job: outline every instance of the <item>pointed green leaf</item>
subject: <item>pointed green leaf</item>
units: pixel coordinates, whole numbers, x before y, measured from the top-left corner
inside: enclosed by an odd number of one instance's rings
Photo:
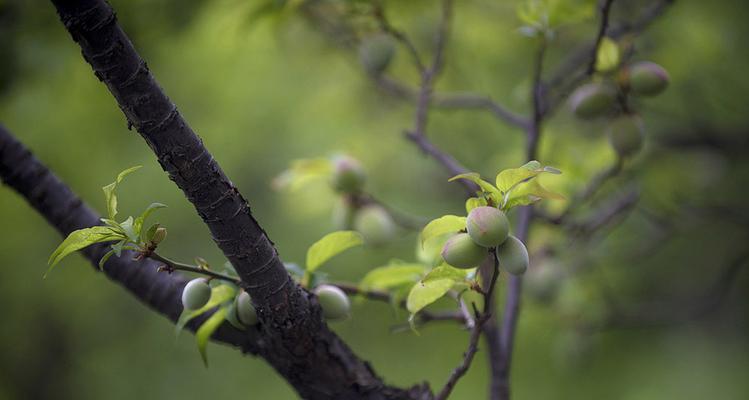
[[[358,232],[352,231],[337,231],[326,235],[311,246],[308,250],[306,260],[306,268],[308,272],[313,272],[325,262],[334,256],[352,247],[363,244],[363,238]]]
[[[151,203],[146,209],[139,217],[134,220],[133,229],[136,235],[140,235],[144,223],[148,216],[156,210],[168,207],[161,203]]]
[[[467,278],[473,269],[461,269],[455,268],[445,263],[432,269],[421,281],[426,281],[438,279],[448,278],[453,280],[457,283],[458,282],[465,282]]]
[[[50,266],[44,277],[51,271],[53,267],[65,257],[71,253],[89,246],[91,244],[118,240],[124,238],[115,232],[111,227],[101,226],[95,226],[78,230],[71,232],[68,236],[57,248],[50,256],[48,262]]]
[[[141,166],[134,166],[123,171],[119,173],[114,183],[112,183],[103,187],[102,189],[104,193],[106,201],[109,219],[113,219],[117,214],[117,204],[118,206],[116,191],[117,187],[127,175],[141,168]]]
[[[457,232],[466,228],[466,217],[451,215],[445,215],[429,222],[423,229],[420,236],[421,244],[434,237],[449,233]]]
[[[206,351],[207,343],[211,336],[223,322],[230,306],[227,305],[220,308],[205,321],[196,332],[196,343],[202,359],[205,366],[208,367],[208,363]]]
[[[418,264],[395,264],[376,268],[368,272],[360,282],[359,287],[362,290],[385,290],[400,286],[409,283],[413,283],[419,280],[427,269],[426,265]]]
[[[465,204],[466,212],[469,213],[475,208],[483,206],[485,206],[488,204],[486,199],[482,197],[472,197],[468,199],[467,200]]]
[[[497,186],[501,192],[506,194],[508,192],[517,185],[538,175],[542,171],[528,169],[524,167],[503,170],[497,175],[496,180]]]
[[[506,210],[516,206],[528,205],[540,200],[543,199],[564,200],[565,197],[557,193],[547,189],[536,180],[532,180],[519,186],[510,192],[504,207]]]
[[[415,314],[430,304],[431,304],[443,296],[452,288],[455,282],[452,278],[441,278],[439,279],[433,279],[425,282],[423,281],[418,282],[412,287],[407,300],[407,308],[410,313]]]
[[[460,179],[465,179],[473,182],[477,184],[484,192],[491,193],[498,193],[498,189],[490,183],[482,179],[478,173],[472,172],[470,173],[466,173],[454,176],[447,181],[451,182]]]
[[[195,310],[184,309],[175,326],[175,336],[179,335],[189,321],[221,304],[223,304],[233,300],[237,292],[236,286],[223,283],[216,286],[211,289],[211,296],[208,302],[204,306],[199,309]]]

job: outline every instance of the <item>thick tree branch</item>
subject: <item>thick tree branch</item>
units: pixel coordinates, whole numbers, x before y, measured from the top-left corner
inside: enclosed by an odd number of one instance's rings
[[[155,153],[161,166],[184,193],[211,231],[214,240],[237,270],[258,311],[262,333],[269,345],[261,353],[304,398],[383,398],[392,396],[409,397],[407,392],[385,387],[368,364],[358,358],[324,323],[314,297],[299,287],[287,273],[273,244],[250,212],[248,204],[162,90],[118,24],[112,8],[102,0],[52,0],[62,21],[74,40],[80,45],[84,57],[100,80],[105,83],[127,118],[129,126],[134,126]]]

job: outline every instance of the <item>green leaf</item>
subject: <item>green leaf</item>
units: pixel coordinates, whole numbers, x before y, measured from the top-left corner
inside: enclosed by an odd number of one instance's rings
[[[519,186],[510,193],[505,204],[504,208],[509,209],[516,206],[528,205],[540,200],[543,199],[564,200],[565,197],[555,192],[549,190],[540,184],[536,179]]]
[[[465,204],[466,212],[469,213],[475,208],[483,206],[485,206],[488,204],[486,199],[482,197],[481,198],[477,197],[472,197],[468,199],[467,200]]]
[[[608,37],[603,37],[598,48],[595,67],[598,72],[610,72],[619,66],[621,59],[620,50],[618,44],[613,40]]]
[[[131,215],[126,220],[120,223],[122,230],[125,234],[128,239],[136,244],[138,241],[138,234],[134,228],[134,221]]]
[[[408,296],[407,303],[407,308],[410,313],[415,314],[422,309],[440,298],[456,285],[467,284],[467,279],[474,269],[461,269],[455,268],[446,264],[443,264],[433,269],[419,282],[413,286]]]
[[[326,158],[317,158],[313,159],[301,159],[293,161],[290,167],[279,175],[273,180],[272,186],[277,190],[286,189],[293,191],[300,189],[305,185],[317,179],[329,177],[333,170],[333,165],[330,159]]]
[[[451,279],[457,283],[465,282],[467,278],[473,269],[459,269],[451,266],[447,264],[443,264],[432,269],[421,281],[427,281],[431,280],[448,278]]]
[[[89,246],[93,244],[118,240],[124,238],[110,227],[104,226],[95,226],[74,231],[70,233],[67,237],[56,249],[51,255],[48,260],[49,268],[45,275],[49,274],[53,267],[65,257],[71,253]]]
[[[326,235],[311,246],[308,250],[306,260],[306,268],[308,272],[313,272],[329,259],[338,254],[352,247],[363,244],[363,238],[358,232],[352,231],[337,231]]]
[[[106,201],[109,219],[113,219],[117,214],[117,205],[118,205],[116,192],[117,186],[121,183],[125,176],[141,168],[141,166],[134,166],[123,171],[119,173],[114,183],[112,183],[103,187],[102,189],[104,193]]]
[[[133,229],[136,234],[140,236],[143,225],[145,221],[154,211],[162,208],[166,208],[167,206],[161,203],[152,203],[146,208],[140,216],[136,218],[133,225]]]
[[[465,179],[473,182],[477,184],[484,192],[491,193],[499,193],[498,189],[490,183],[482,179],[478,173],[473,172],[469,173],[466,173],[454,176],[447,181],[451,182],[460,179]]]
[[[452,288],[455,282],[452,278],[441,278],[427,281],[421,281],[416,283],[412,288],[407,299],[407,308],[410,313],[415,314],[430,304],[431,304],[443,296]]]
[[[496,180],[497,188],[504,194],[505,194],[521,183],[533,178],[544,170],[533,169],[527,168],[527,164],[521,167],[503,170],[497,175]]]
[[[225,284],[223,283],[216,286],[211,289],[211,296],[208,302],[204,306],[199,309],[195,310],[184,309],[175,326],[175,336],[179,335],[189,321],[210,310],[219,305],[233,300],[237,292],[237,288],[233,285]]]
[[[457,232],[466,228],[466,217],[451,215],[445,215],[429,222],[423,229],[420,236],[421,244],[434,237],[449,233]]]
[[[205,366],[208,367],[208,363],[206,351],[207,343],[211,336],[223,322],[228,311],[229,307],[228,305],[220,308],[205,321],[196,332],[196,343],[202,359]]]
[[[420,264],[395,264],[376,268],[368,272],[360,282],[359,287],[362,290],[385,290],[403,285],[409,283],[413,283],[419,280],[426,270],[427,266]]]
[[[160,226],[160,224],[159,223],[155,223],[148,228],[142,236],[144,242],[150,242],[154,238],[156,231]]]

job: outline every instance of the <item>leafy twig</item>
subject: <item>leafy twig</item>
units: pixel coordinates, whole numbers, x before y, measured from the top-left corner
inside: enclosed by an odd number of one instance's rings
[[[170,272],[176,270],[196,273],[207,276],[214,279],[217,279],[233,283],[240,286],[242,282],[239,278],[224,274],[205,268],[200,268],[202,267],[177,262],[162,256],[154,252],[150,252],[145,254],[141,253],[142,255],[164,264],[163,270]]]

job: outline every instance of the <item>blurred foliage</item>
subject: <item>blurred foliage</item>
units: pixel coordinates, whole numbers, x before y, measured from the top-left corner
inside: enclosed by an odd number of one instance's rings
[[[531,234],[532,260],[512,373],[514,398],[736,399],[749,397],[749,384],[743,377],[749,367],[747,271],[735,274],[722,302],[695,318],[681,318],[705,300],[730,262],[746,249],[749,214],[746,203],[749,168],[746,157],[748,120],[744,98],[749,89],[744,41],[749,34],[749,6],[741,1],[719,0],[708,2],[678,2],[635,43],[634,59],[657,61],[671,73],[672,85],[662,96],[635,103],[647,126],[646,147],[577,219],[592,215],[611,193],[631,188],[639,189],[640,203],[618,226],[587,237],[538,224]],[[116,1],[112,3],[124,27],[162,85],[247,199],[285,261],[301,263],[310,244],[334,228],[331,215],[336,196],[324,185],[312,185],[292,195],[271,190],[271,180],[294,159],[329,156],[341,150],[359,159],[369,172],[368,190],[395,208],[427,218],[465,212],[461,188],[401,136],[412,123],[413,106],[377,90],[359,64],[354,45],[362,35],[377,31],[377,25],[356,11],[365,3],[328,0],[278,2],[212,1]],[[231,349],[213,345],[210,370],[203,367],[187,334],[174,343],[173,326],[100,276],[80,257],[72,256],[49,279],[41,280],[48,256],[61,238],[14,193],[4,186],[0,188],[1,260],[0,298],[6,316],[0,335],[0,399],[96,399],[227,398],[250,392],[256,398],[292,398],[294,393],[262,360],[244,357]],[[171,205],[156,218],[170,230],[162,252],[183,261],[200,256],[219,266],[224,261],[194,209],[161,170],[140,136],[127,130],[126,121],[104,86],[95,78],[46,1],[1,0],[0,5],[0,120],[78,193],[104,214],[100,188],[125,167],[141,163],[145,167],[121,188],[120,209],[131,214],[155,201]],[[520,33],[519,2],[474,1],[458,3],[444,71],[436,89],[485,93],[518,112],[527,112],[534,42]],[[390,333],[392,326],[402,327],[407,315],[384,304],[354,302],[353,318],[332,326],[391,383],[406,385],[425,379],[435,386],[441,385],[464,351],[467,333],[448,323],[424,327],[418,337],[408,332]],[[524,163],[522,135],[485,112],[435,110],[429,115],[428,136],[482,176]],[[564,171],[564,175],[542,181],[557,193],[572,194],[614,159],[599,122],[579,122],[563,108],[545,126],[539,159]],[[337,279],[357,281],[372,269],[393,259],[413,260],[417,234],[400,231],[402,239],[381,249],[354,249],[331,261],[325,270]],[[419,49],[429,53],[439,9],[434,1],[385,2],[392,24],[412,36]],[[546,65],[555,65],[597,30],[591,1],[552,1],[573,6],[575,21],[555,27]],[[675,322],[661,326],[608,325],[611,295],[624,311],[639,310]],[[488,371],[481,351],[474,367],[456,389],[455,399],[482,398]],[[389,72],[407,82],[418,82],[407,53],[399,46]],[[628,19],[650,1],[615,1],[613,20]],[[350,37],[336,25],[337,16],[348,10],[358,33]],[[548,202],[550,213],[564,208],[565,202]]]

